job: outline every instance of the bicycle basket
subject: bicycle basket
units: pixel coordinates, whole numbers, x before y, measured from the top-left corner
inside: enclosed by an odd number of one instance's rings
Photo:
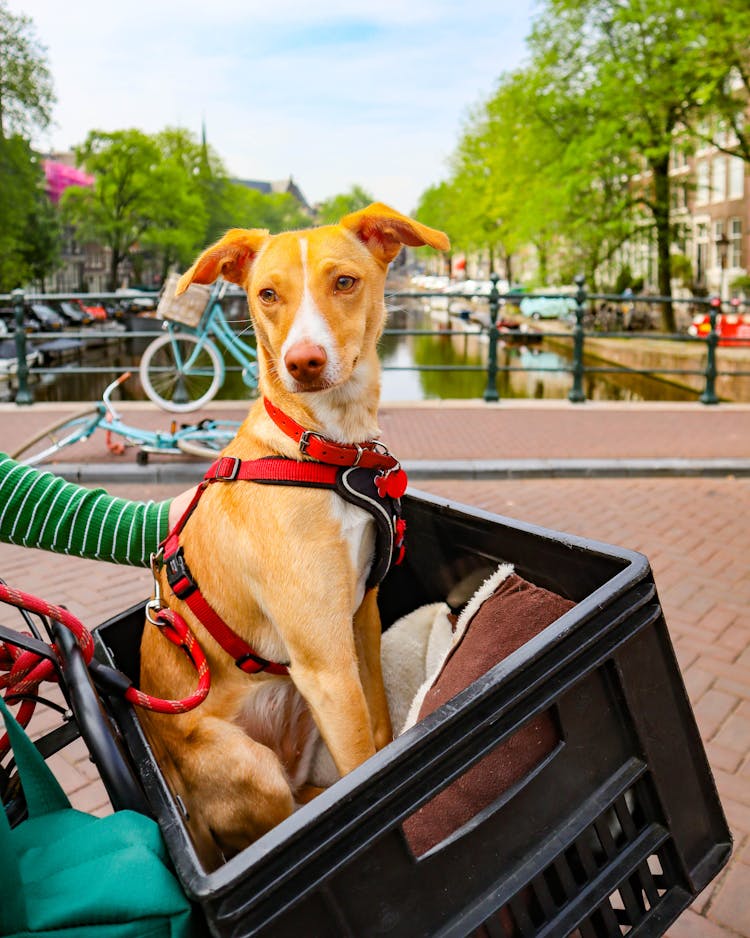
[[[177,322],[192,327],[197,327],[211,297],[211,286],[191,284],[185,293],[178,297],[174,295],[181,275],[172,272],[166,279],[156,312],[157,317]]]

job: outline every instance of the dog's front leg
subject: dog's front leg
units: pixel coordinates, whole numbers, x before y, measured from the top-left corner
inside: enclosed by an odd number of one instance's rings
[[[290,648],[291,662],[290,672],[296,686],[309,705],[315,722],[340,774],[348,773],[374,754],[376,750],[367,702],[360,678],[353,638],[350,633],[347,640],[342,638],[335,648],[329,648],[325,661],[311,659],[305,654],[295,654],[294,648]]]
[[[380,749],[392,741],[393,734],[387,700],[382,677],[381,656],[381,623],[377,600],[377,589],[370,589],[366,593],[354,617],[354,635],[357,649],[360,677],[364,693],[367,701],[376,749]]]

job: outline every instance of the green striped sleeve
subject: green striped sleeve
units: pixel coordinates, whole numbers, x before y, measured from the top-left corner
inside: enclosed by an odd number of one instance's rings
[[[45,549],[61,553],[139,566],[147,566],[151,554],[168,532],[168,514],[171,500],[157,503],[134,502],[109,495],[102,489],[89,489],[70,483],[50,473],[18,464],[0,452],[0,540],[20,545]]]

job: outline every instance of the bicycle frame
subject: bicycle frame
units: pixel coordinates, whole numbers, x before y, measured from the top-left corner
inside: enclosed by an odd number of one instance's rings
[[[97,410],[99,414],[97,425],[111,434],[116,434],[125,438],[126,443],[140,446],[143,451],[148,452],[170,454],[177,454],[181,452],[175,443],[180,432],[173,426],[170,432],[152,431],[130,426],[123,421],[111,400],[111,392],[130,377],[131,373],[127,372],[107,386],[102,395],[102,402],[97,405]]]
[[[178,346],[173,347],[177,365],[191,371],[206,342],[213,340],[231,355],[234,360],[241,366],[243,382],[249,387],[256,387],[256,353],[254,348],[243,341],[232,328],[225,316],[221,304],[227,288],[227,282],[221,282],[215,289],[204,313],[197,327],[193,328],[181,323],[166,321],[163,328],[171,335],[183,332],[191,333],[199,340],[186,362],[181,360]],[[220,355],[221,363],[220,384],[223,384],[225,377],[225,362]]]
[[[169,431],[150,430],[132,426],[124,422],[111,400],[111,395],[115,388],[131,377],[131,372],[126,372],[108,385],[90,416],[73,417],[59,428],[68,431],[50,446],[34,455],[34,462],[39,462],[67,447],[87,440],[99,429],[106,431],[108,438],[108,448],[118,452],[118,446],[136,446],[140,448],[139,461],[145,461],[145,454],[182,455],[186,452],[179,445],[199,437],[205,440],[212,438],[227,442],[239,425],[239,421],[223,421],[205,420],[198,423],[178,426],[174,420]],[[112,435],[123,437],[123,444],[110,442]]]

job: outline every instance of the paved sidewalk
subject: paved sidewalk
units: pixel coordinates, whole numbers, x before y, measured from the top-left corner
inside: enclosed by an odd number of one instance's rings
[[[708,406],[692,403],[663,403],[627,404],[590,402],[576,406],[564,401],[518,401],[490,405],[472,401],[447,401],[384,405],[379,414],[383,440],[417,478],[434,478],[447,473],[453,478],[611,474],[627,475],[750,474],[750,404]],[[88,479],[169,481],[190,479],[195,460],[188,457],[150,456],[148,467],[135,466],[136,448],[116,456],[107,449],[104,433],[96,432],[87,442],[66,448],[57,459],[69,475]],[[12,453],[35,433],[86,408],[84,404],[36,404],[28,408],[0,403],[0,449]],[[174,417],[146,403],[118,403],[124,420],[141,428],[167,431]],[[242,420],[248,409],[247,402],[220,402],[193,414],[177,415],[177,424],[206,418]]]
[[[750,938],[750,699],[750,480],[725,472],[717,477],[671,475],[666,477],[495,479],[420,479],[418,486],[449,498],[550,527],[644,551],[651,562],[670,631],[735,842],[731,863],[669,931],[670,938]],[[743,461],[750,457],[750,406],[707,408],[696,405],[571,405],[548,402],[534,406],[506,403],[493,407],[453,404],[382,408],[384,438],[401,459],[565,459],[688,459]],[[89,625],[100,621],[147,595],[150,579],[146,572],[0,545],[0,574],[13,585],[64,602]],[[109,810],[106,796],[81,744],[55,756],[55,768],[77,806],[102,813]],[[128,484],[108,487],[126,497],[161,498],[180,490],[185,483],[154,484],[147,475],[138,483],[131,476]],[[40,415],[35,406],[22,412],[0,408],[3,447]],[[100,443],[93,461],[108,460]]]

